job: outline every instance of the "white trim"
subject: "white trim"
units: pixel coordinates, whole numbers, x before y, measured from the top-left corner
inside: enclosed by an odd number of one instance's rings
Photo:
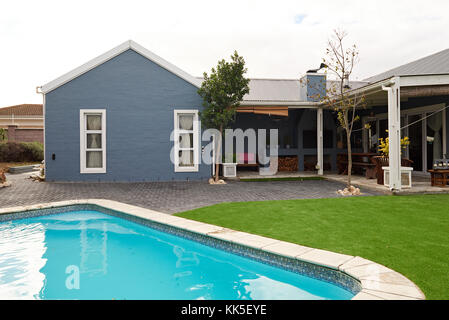
[[[448,85],[449,83],[449,75],[445,74],[440,74],[442,75],[426,75],[406,76],[402,76],[400,77],[401,81],[401,87],[416,86],[442,85]]]
[[[91,174],[106,173],[106,113],[106,109],[80,109],[80,174]],[[87,121],[85,116],[89,114],[101,114],[102,118],[102,130],[97,132],[103,134],[102,135],[102,149],[101,147],[102,155],[102,160],[103,168],[87,168],[86,165],[86,131],[85,125]],[[96,133],[97,131],[91,131]]]
[[[323,166],[323,110],[324,109],[321,108],[317,109],[317,157],[318,175],[322,176],[324,171]]]
[[[43,144],[44,166],[44,175],[48,174],[47,173],[47,162],[46,153],[47,149],[46,144],[46,124],[45,126],[46,119],[45,114],[46,116],[46,95],[42,93],[43,101]]]
[[[200,128],[199,121],[198,110],[188,110],[178,109],[174,111],[174,165],[174,172],[199,172],[199,134]],[[183,131],[179,131],[178,114],[193,114],[193,143],[194,165],[191,167],[183,167],[179,166],[179,135]]]
[[[294,100],[293,101],[281,100],[242,100],[244,101],[240,102],[240,106],[268,106],[272,107],[277,106],[286,106],[290,109],[312,108],[315,109],[323,105],[319,102],[298,101]]]
[[[392,85],[396,82],[402,87],[419,86],[442,85],[449,85],[449,74],[442,74],[440,75],[417,75],[415,76],[411,75],[407,76],[390,77],[367,85],[359,88],[348,91],[345,93],[351,96],[358,94],[364,94],[365,96],[381,91],[384,86],[388,87]]]
[[[176,75],[197,87],[201,87],[202,80],[194,77],[145,48],[132,40],[129,40],[125,42],[101,55],[91,60],[77,68],[42,86],[40,90],[44,93],[47,93],[70,81],[95,68],[105,62],[119,55],[127,50],[131,49]]]
[[[442,112],[442,126],[443,144],[443,157],[446,158],[447,156],[447,143],[446,139],[447,135],[447,125],[446,110],[448,109],[444,109]]]

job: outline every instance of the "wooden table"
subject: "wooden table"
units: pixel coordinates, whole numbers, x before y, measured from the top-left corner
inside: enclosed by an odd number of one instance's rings
[[[354,171],[364,171],[366,178],[371,179],[376,178],[376,165],[372,162],[372,157],[379,155],[375,153],[352,153],[352,167]],[[339,174],[347,174],[348,164],[348,156],[345,152],[337,155],[337,166]]]
[[[428,171],[431,175],[431,186],[446,187],[447,187],[449,180],[449,170],[433,170],[428,170]]]

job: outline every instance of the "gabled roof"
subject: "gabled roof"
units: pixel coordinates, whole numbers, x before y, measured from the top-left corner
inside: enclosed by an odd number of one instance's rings
[[[447,49],[434,54],[433,54],[417,60],[398,67],[377,75],[369,78],[365,80],[371,83],[386,79],[395,76],[403,76],[426,75],[430,75],[449,74],[449,49]]]
[[[120,45],[95,58],[75,69],[42,86],[40,90],[44,93],[47,93],[70,81],[91,70],[109,60],[130,49],[131,49],[167,70],[195,86],[200,88],[201,81],[157,55],[153,53],[137,43],[131,40],[128,40]]]
[[[18,116],[43,116],[43,105],[41,104],[20,104],[22,105],[18,105],[0,108],[0,116],[13,116],[11,115]]]

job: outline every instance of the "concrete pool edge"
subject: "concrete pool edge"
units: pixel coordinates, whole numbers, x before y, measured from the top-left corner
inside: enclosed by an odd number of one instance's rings
[[[352,300],[422,300],[426,298],[421,290],[411,281],[402,275],[384,266],[360,257],[345,255],[323,250],[306,247],[278,240],[224,228],[217,226],[173,216],[136,206],[110,200],[98,199],[85,199],[81,200],[73,200],[7,208],[0,209],[0,215],[5,215],[30,211],[78,205],[91,205],[121,213],[129,216],[200,235],[220,241],[282,257],[301,263],[317,266],[354,279],[360,283],[360,291],[354,296]]]

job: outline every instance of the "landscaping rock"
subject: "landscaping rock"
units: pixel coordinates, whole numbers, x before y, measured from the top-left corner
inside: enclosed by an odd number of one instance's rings
[[[226,183],[225,181],[221,179],[216,182],[214,182],[216,181],[212,178],[209,179],[209,184],[214,185],[225,185]]]
[[[0,183],[0,189],[3,188],[10,187],[11,185],[11,183],[9,182],[3,182],[5,183]]]
[[[360,189],[353,186],[349,187],[342,190],[338,190],[337,193],[338,194],[342,196],[356,196],[361,195]]]

